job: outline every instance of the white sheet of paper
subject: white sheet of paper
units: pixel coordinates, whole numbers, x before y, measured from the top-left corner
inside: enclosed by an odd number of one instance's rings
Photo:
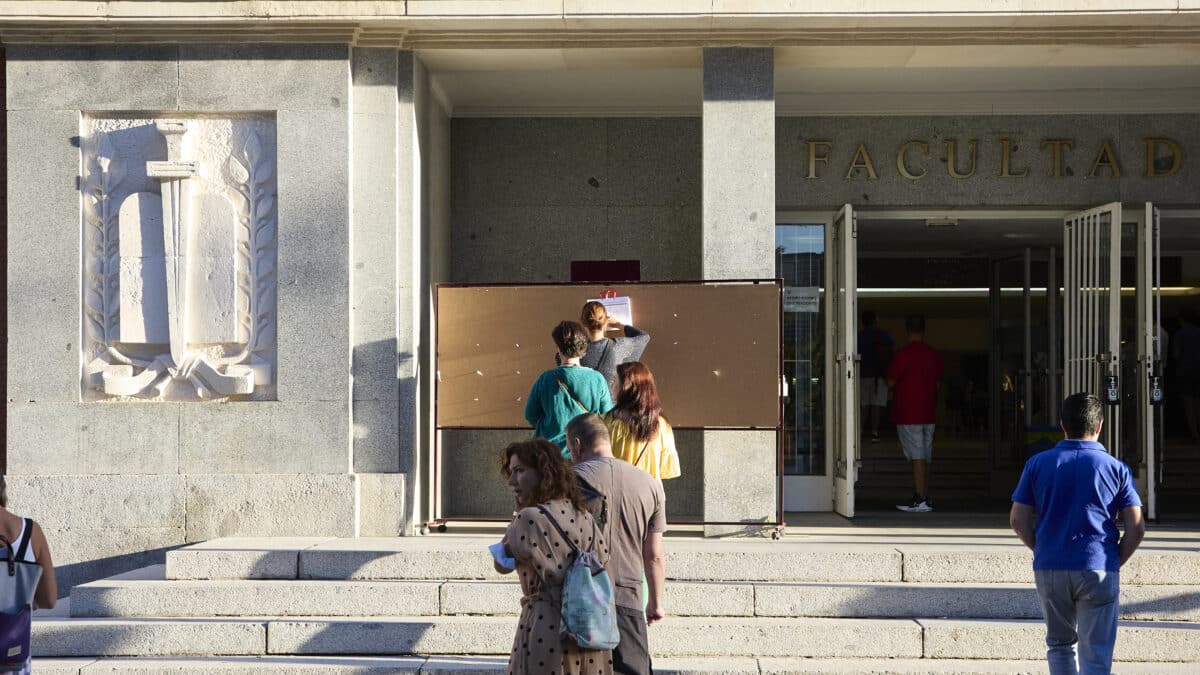
[[[609,316],[625,325],[635,325],[632,318],[631,298],[623,295],[622,297],[589,299],[588,302],[599,302],[604,305]]]

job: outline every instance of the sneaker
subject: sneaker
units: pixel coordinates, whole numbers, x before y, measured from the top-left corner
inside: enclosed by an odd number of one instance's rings
[[[906,505],[897,505],[896,508],[901,511],[913,513],[921,513],[933,511],[932,500],[927,497],[923,498],[915,494],[910,504]]]
[[[872,434],[870,441],[870,442],[875,443],[876,443],[880,442],[880,438],[879,434],[875,433],[877,434]]]

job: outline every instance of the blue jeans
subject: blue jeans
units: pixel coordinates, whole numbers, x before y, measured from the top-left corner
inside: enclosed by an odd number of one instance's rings
[[[1110,675],[1117,628],[1119,608],[1119,576],[1117,572],[1098,570],[1035,570],[1035,579],[1047,628],[1047,659],[1051,675]]]

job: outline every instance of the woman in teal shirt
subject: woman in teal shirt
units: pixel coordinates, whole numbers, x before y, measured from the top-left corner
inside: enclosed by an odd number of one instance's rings
[[[579,322],[562,321],[553,329],[552,338],[558,350],[560,366],[542,373],[535,382],[529,394],[525,408],[525,419],[533,426],[535,438],[544,438],[557,445],[568,460],[570,456],[565,444],[565,429],[568,422],[576,416],[588,412],[604,414],[613,407],[607,382],[600,372],[580,366],[580,359],[586,353],[590,335]]]

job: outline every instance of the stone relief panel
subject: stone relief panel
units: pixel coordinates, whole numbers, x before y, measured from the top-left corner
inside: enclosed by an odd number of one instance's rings
[[[81,128],[82,180],[82,390],[84,400],[269,400],[275,397],[277,260],[276,141],[274,117],[269,115],[235,114],[194,116],[84,115]]]

